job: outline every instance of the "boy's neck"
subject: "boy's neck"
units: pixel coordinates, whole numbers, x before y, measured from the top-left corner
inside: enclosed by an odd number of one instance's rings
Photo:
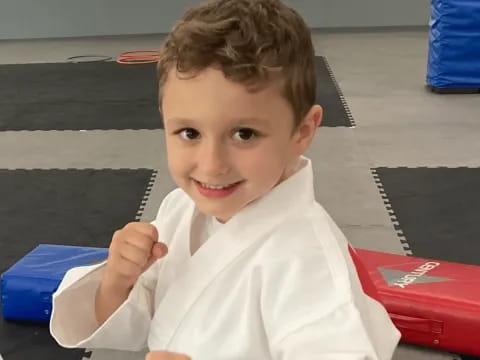
[[[300,157],[299,155],[296,159],[291,162],[291,163],[282,175],[279,180],[275,186],[277,186],[281,183],[286,180],[300,170],[302,162]]]

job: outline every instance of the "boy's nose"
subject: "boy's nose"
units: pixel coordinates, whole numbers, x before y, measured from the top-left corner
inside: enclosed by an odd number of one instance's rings
[[[201,179],[205,181],[223,175],[227,174],[229,171],[228,150],[224,148],[220,142],[209,141],[211,142],[205,142],[201,145],[198,153],[197,154],[197,167],[200,169],[203,176],[207,177],[207,179]]]

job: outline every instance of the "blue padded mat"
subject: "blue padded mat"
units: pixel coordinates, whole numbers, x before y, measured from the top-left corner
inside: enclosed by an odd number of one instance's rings
[[[40,244],[8,270],[1,275],[1,300],[2,314],[5,319],[18,320],[40,321],[49,322],[52,308],[52,295],[57,289],[66,272],[73,267],[90,265],[104,261],[108,255],[108,249],[104,248],[83,247],[46,244]]]

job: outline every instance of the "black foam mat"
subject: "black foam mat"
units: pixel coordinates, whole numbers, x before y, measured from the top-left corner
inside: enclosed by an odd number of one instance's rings
[[[161,120],[158,110],[156,70],[155,65],[149,64],[131,66],[121,65],[114,62],[81,62],[79,63],[49,63],[4,65],[0,66],[0,130],[57,130],[130,129],[155,129],[161,127]]]
[[[0,229],[0,274],[6,270],[40,243],[104,247],[108,247],[113,232],[134,220],[142,207],[142,200],[147,190],[151,185],[152,170],[146,169],[131,170],[125,169],[115,170],[73,169],[71,170],[0,170],[0,189],[2,189],[2,200],[0,204],[0,215],[2,222]],[[59,347],[49,334],[48,325],[13,321],[5,321],[0,315],[0,354],[7,360],[43,359],[62,360],[80,360],[85,352],[81,349],[70,350]]]
[[[60,130],[157,129],[162,128],[162,118],[158,111],[156,68],[154,64],[132,65],[121,65],[115,62],[80,62],[78,63],[49,63],[0,65],[0,131],[37,130]],[[316,61],[317,79],[317,100],[324,108],[325,117],[322,126],[352,126],[353,122],[347,106],[325,59],[317,56]]]
[[[415,256],[476,265],[480,265],[480,228],[478,219],[480,212],[480,168],[391,168],[381,167],[373,170],[377,175],[377,184],[385,194],[385,201],[391,208],[392,221],[399,221],[395,228],[403,233],[404,239]]]
[[[323,118],[321,126],[330,127],[351,127],[355,126],[353,118],[345,98],[325,57],[315,57],[315,61],[317,84],[316,103],[323,107]]]

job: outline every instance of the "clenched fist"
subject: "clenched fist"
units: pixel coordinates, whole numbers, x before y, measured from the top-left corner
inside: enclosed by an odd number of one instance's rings
[[[114,233],[109,249],[109,253],[105,273],[105,279],[108,279],[110,285],[115,285],[115,287],[128,288],[132,288],[139,276],[153,264],[156,260],[165,256],[168,250],[165,244],[158,242],[158,233],[154,225],[147,223],[132,222]]]
[[[169,352],[163,351],[156,351],[152,352],[149,352],[146,357],[145,360],[189,360],[191,359],[187,356],[183,354]]]
[[[158,242],[158,233],[155,227],[148,223],[144,223],[132,222],[114,233],[109,249],[109,253],[102,279],[96,293],[95,302],[95,312],[97,321],[99,325],[103,324],[113,313],[128,297],[130,292],[140,275],[144,272],[158,259],[163,257],[167,254],[168,250],[165,244]]]

